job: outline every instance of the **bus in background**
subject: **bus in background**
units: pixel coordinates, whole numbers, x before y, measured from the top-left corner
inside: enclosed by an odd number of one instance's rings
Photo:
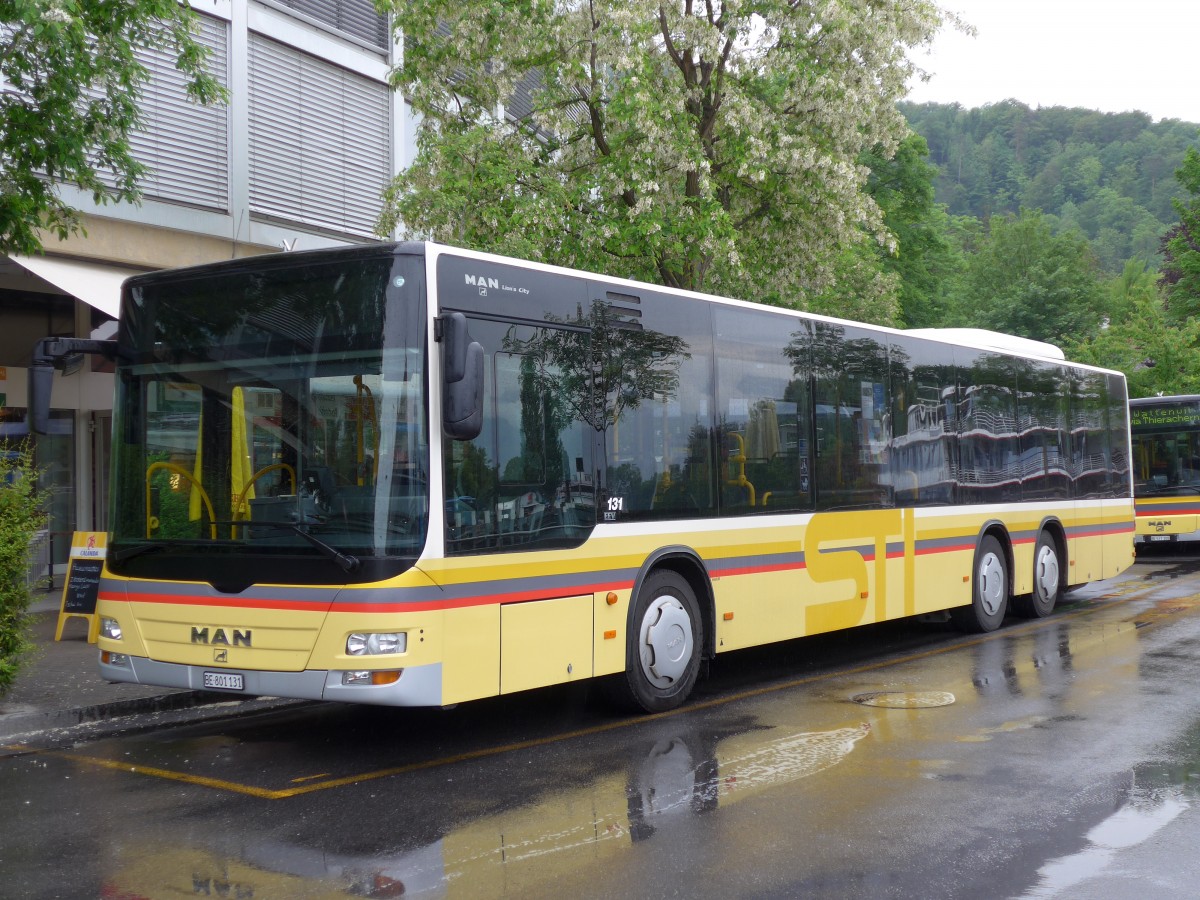
[[[1200,540],[1200,394],[1130,399],[1130,413],[1135,480],[1136,542],[1140,544]]]
[[[125,285],[115,343],[46,338],[36,348],[30,372],[32,424],[43,420],[55,363],[70,352],[104,352],[116,359],[111,534],[99,595],[100,671],[105,679],[230,692],[396,705],[444,705],[597,676],[625,704],[651,712],[679,706],[691,692],[704,659],[741,648],[909,616],[940,613],[968,632],[996,630],[1007,615],[1048,616],[1064,588],[1121,573],[1132,561],[1133,512],[1126,385],[1120,373],[1068,363],[1055,347],[982,332],[903,332],[420,242],[252,258],[131,278]]]

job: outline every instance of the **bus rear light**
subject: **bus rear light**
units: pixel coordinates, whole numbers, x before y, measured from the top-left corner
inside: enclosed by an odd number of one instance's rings
[[[369,685],[380,686],[394,684],[400,679],[404,669],[398,670],[376,671],[343,671],[341,680],[343,685]]]

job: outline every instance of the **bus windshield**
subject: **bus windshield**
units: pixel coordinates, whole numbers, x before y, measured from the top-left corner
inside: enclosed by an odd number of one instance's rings
[[[425,396],[423,276],[418,258],[374,252],[348,265],[344,257],[334,264],[309,257],[303,262],[189,273],[188,278],[148,277],[133,285],[121,319],[114,427],[113,516],[108,568],[122,574],[151,577],[168,564],[173,577],[206,581],[230,591],[263,582],[351,583],[387,577],[412,563],[424,544],[429,503],[429,457]]]

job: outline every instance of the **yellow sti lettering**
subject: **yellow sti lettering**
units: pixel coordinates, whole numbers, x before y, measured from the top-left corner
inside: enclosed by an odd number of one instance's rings
[[[903,536],[902,514],[900,510],[883,510],[859,513],[852,516],[819,514],[813,517],[805,533],[805,559],[809,577],[815,582],[823,584],[841,583],[845,585],[840,598],[822,600],[806,608],[806,633],[815,633],[853,626],[863,622],[871,592],[870,569],[862,552],[862,538],[873,538],[875,614],[872,620],[883,617],[887,589],[886,574],[888,538]],[[823,549],[824,545],[842,543],[855,539],[859,546]]]

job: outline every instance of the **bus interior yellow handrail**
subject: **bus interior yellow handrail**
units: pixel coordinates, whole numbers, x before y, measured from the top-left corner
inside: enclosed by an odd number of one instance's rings
[[[191,485],[192,489],[198,491],[209,514],[211,538],[215,540],[217,536],[216,518],[211,501],[199,480],[182,467],[172,463],[160,461],[151,464],[146,470],[146,535],[148,539],[158,520],[152,515],[152,474],[158,470],[165,470],[184,477]]]
[[[736,465],[736,477],[726,480],[727,485],[746,488],[749,495],[749,505],[752,507],[756,505],[756,493],[753,484],[746,478],[745,469],[747,458],[745,452],[745,441],[741,434],[734,432],[730,432],[730,436],[736,441],[738,449],[736,455],[731,455],[727,461]]]
[[[265,467],[256,472],[243,487],[239,492],[231,519],[238,520],[246,505],[248,493],[259,478],[273,471],[282,470],[289,475],[291,482],[292,495],[297,493],[297,481],[294,468],[288,463],[276,463]],[[236,538],[238,525],[234,525],[231,530],[231,537]]]

